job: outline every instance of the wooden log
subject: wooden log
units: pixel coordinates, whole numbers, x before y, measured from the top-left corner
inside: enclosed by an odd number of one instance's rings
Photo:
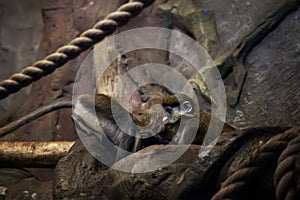
[[[0,167],[54,167],[60,158],[66,155],[71,147],[74,143],[74,141],[57,141],[55,142],[0,142]]]

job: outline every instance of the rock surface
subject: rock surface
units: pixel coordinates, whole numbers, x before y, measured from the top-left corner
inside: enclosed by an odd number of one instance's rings
[[[61,159],[56,168],[53,193],[56,200],[63,197],[68,198],[84,199],[88,197],[92,199],[118,199],[121,197],[124,199],[200,199],[210,199],[220,185],[231,173],[237,169],[243,160],[248,158],[256,147],[260,144],[265,142],[274,134],[281,133],[287,129],[283,127],[277,127],[275,128],[264,128],[250,129],[243,131],[235,131],[224,133],[219,139],[214,148],[192,145],[188,147],[183,145],[179,146],[171,145],[166,146],[162,145],[155,145],[148,147],[117,162],[112,168],[108,168],[92,157],[84,147],[81,142],[77,142],[70,152],[65,158]],[[274,185],[266,185],[255,189],[267,188],[266,192],[262,190],[259,194],[267,196],[272,194],[267,192]],[[179,156],[173,161],[162,168],[157,167],[166,163],[171,156]],[[271,171],[270,174],[265,173],[265,180],[271,180]],[[131,171],[132,173],[119,171],[120,166],[122,170]],[[141,173],[143,170],[148,172]]]
[[[56,168],[55,172],[55,176],[53,184],[53,195],[55,199],[67,198],[74,199],[101,199],[103,191],[103,181],[106,171],[107,167],[102,164],[94,158],[88,152],[80,141],[77,141],[70,151],[68,155],[59,161]]]

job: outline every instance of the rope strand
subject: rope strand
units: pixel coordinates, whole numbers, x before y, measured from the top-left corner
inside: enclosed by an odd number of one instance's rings
[[[155,0],[131,0],[130,2],[125,4],[121,6],[114,12],[110,14],[104,19],[95,24],[94,27],[82,33],[79,37],[74,39],[68,44],[63,46],[53,53],[43,59],[36,62],[31,66],[25,68],[19,73],[14,74],[6,80],[0,82],[0,100],[5,98],[11,94],[17,92],[22,88],[27,86],[44,76],[48,75],[58,68],[60,67],[70,60],[76,57],[81,53],[102,40],[107,36],[113,33],[118,27],[122,26],[128,22],[132,18],[138,14],[146,7],[152,4]]]

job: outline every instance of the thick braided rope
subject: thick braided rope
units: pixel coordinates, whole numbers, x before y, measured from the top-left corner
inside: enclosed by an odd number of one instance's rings
[[[261,170],[261,169],[265,168],[267,164],[273,161],[278,158],[281,152],[285,149],[288,144],[288,142],[295,138],[298,134],[294,132],[289,130],[284,133],[277,135],[273,137],[266,143],[261,145],[256,149],[254,151],[248,159],[244,161],[236,171],[226,179],[221,188],[212,198],[212,200],[229,199],[236,199],[236,197],[240,197],[243,193],[250,182],[254,180],[254,178]]]
[[[130,19],[138,14],[146,7],[152,4],[155,0],[131,0],[127,3],[118,8],[117,11],[110,14],[104,19],[95,24],[93,28],[89,29],[81,34],[80,36],[74,39],[68,44],[60,48],[55,52],[46,57],[42,60],[37,61],[31,66],[25,68],[19,73],[14,74],[8,79],[0,82],[0,100],[20,90],[20,89],[29,85],[42,77],[47,75],[51,73],[56,69],[64,64],[70,60],[76,57],[81,53],[102,40],[107,36],[111,34],[119,27],[127,23]]]
[[[276,190],[276,198],[279,200],[285,199],[286,200],[291,200],[296,199],[296,189],[295,166],[296,158],[298,154],[300,151],[300,127],[293,131],[298,132],[298,136],[296,138],[289,142],[287,146],[281,154],[278,160],[278,164],[276,169],[275,171],[274,182]]]

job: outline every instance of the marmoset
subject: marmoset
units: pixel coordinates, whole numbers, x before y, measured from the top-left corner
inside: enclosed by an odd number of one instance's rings
[[[190,144],[207,145],[215,139],[220,133],[235,130],[232,126],[212,116],[206,112],[197,107],[191,98],[181,93],[173,94],[162,99],[161,104],[163,108],[164,112],[164,117],[162,121],[163,122],[157,121],[157,123],[163,123],[163,127],[161,128],[160,133],[148,138],[144,138],[140,140],[137,149],[139,150],[148,146],[155,144]],[[203,143],[204,139],[206,135],[208,136],[207,140]],[[207,133],[210,126],[210,135],[207,135]],[[160,127],[157,124],[156,127]]]
[[[128,115],[128,111],[119,104],[115,100],[108,96],[103,94],[95,95],[79,95],[74,97],[73,102],[77,102],[77,108],[72,116],[77,130],[82,135],[92,135],[105,140],[105,136],[109,139],[105,142],[110,142],[120,148],[122,153],[115,152],[117,160],[126,156],[126,152],[134,152],[148,146],[155,144],[166,144],[170,143],[177,144],[202,144],[203,140],[208,129],[209,124],[212,123],[212,126],[220,124],[221,121],[202,111],[196,112],[196,107],[194,102],[188,97],[182,94],[171,95],[164,98],[161,103],[161,107],[155,107],[142,113],[138,119],[131,115],[132,120],[122,120],[123,116]],[[0,129],[0,137],[45,114],[58,109],[72,107],[72,97],[65,97],[38,109],[26,115],[20,119],[5,126]],[[122,130],[116,122],[116,116],[125,123]],[[234,130],[234,128],[225,123],[222,132]],[[117,112],[117,115],[114,115],[111,108],[112,104]],[[141,135],[148,135],[148,138],[140,138]],[[182,129],[178,126],[182,123]],[[99,124],[102,130],[99,130]],[[196,135],[191,134],[194,132]]]
[[[188,144],[192,143],[201,145],[207,132],[210,125],[211,124],[212,131],[218,131],[218,129],[223,132],[235,130],[233,127],[226,123],[221,121],[200,109],[200,107],[198,111],[196,105],[191,98],[183,94],[175,94],[167,97],[163,99],[162,105],[165,111],[166,115],[164,120],[165,128],[164,132],[162,134],[169,140],[173,139],[173,143],[178,144]],[[180,123],[183,123],[182,128],[179,128]],[[196,131],[196,135],[191,134]],[[223,129],[221,126],[224,124]]]
[[[72,97],[65,97],[41,107],[19,119],[1,128],[0,129],[0,136],[3,136],[17,129],[27,123],[50,112],[63,108],[68,108],[75,107],[72,117],[78,131],[80,131],[81,136],[85,134],[92,134],[99,138],[105,139],[104,135],[107,136],[107,141],[128,152],[135,152],[135,139],[134,135],[139,133],[136,124],[142,125],[142,123],[134,118],[125,125],[126,132],[120,129],[114,118],[115,117],[121,117],[129,113],[121,105],[109,96],[102,94],[98,94],[94,95],[80,95]],[[118,114],[119,115],[113,115],[111,107],[113,103]],[[103,133],[100,132],[99,127],[100,126],[103,132]],[[122,156],[118,155],[119,160]],[[131,135],[127,133],[131,131]],[[142,118],[147,119],[147,116]],[[76,105],[73,105],[74,101]],[[96,115],[92,115],[94,112]],[[94,119],[90,118],[94,116]]]

